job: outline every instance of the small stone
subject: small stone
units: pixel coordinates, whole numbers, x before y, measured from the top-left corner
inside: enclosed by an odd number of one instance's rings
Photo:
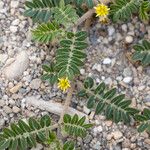
[[[121,138],[123,136],[122,132],[118,131],[113,132],[112,134],[114,138],[115,140],[116,138],[116,140]]]
[[[108,26],[108,35],[111,36],[115,33],[115,28],[112,26]]]
[[[36,89],[36,90],[40,88],[41,82],[41,80],[39,79],[33,79],[30,84],[30,86],[32,89]]]
[[[10,5],[12,9],[13,8],[17,8],[19,5],[19,1],[13,1],[15,0],[11,1]]]
[[[27,68],[29,64],[29,59],[27,53],[25,51],[21,51],[23,52],[20,52],[14,60],[16,60],[10,63],[10,64],[5,67],[3,71],[5,76],[6,76],[7,79],[15,79],[22,75],[23,73]]]
[[[108,121],[110,120],[106,121],[105,122],[106,126],[110,127],[111,125],[112,127],[112,121]]]
[[[6,113],[8,114],[12,113],[12,109],[8,106],[4,106],[3,108]]]
[[[5,63],[8,57],[8,55],[6,54],[0,54],[0,61],[1,63]]]
[[[93,148],[96,150],[100,150],[101,148],[101,144],[98,140],[94,145]]]
[[[98,132],[102,132],[103,130],[102,126],[98,126],[97,129]]]
[[[22,82],[20,82],[12,88],[11,87],[10,92],[14,94],[15,93],[19,91],[22,86]]]
[[[125,41],[126,43],[131,44],[133,41],[133,37],[129,35],[127,37],[126,35]]]
[[[84,105],[83,110],[87,115],[90,113],[90,109],[89,109],[85,106]]]
[[[124,69],[123,74],[125,77],[130,76],[132,75],[132,71],[129,67]]]
[[[15,105],[12,109],[14,113],[18,113],[22,110],[16,106]]]
[[[103,60],[103,64],[106,65],[111,64],[111,62],[112,62],[110,58],[106,58]]]
[[[2,128],[4,126],[5,122],[5,120],[1,118],[0,119],[0,128]]]
[[[0,9],[3,9],[4,5],[3,1],[0,1]]]
[[[19,25],[19,21],[20,23],[19,19],[15,19],[12,23],[13,26],[15,26]]]
[[[80,69],[81,76],[82,75],[86,74],[85,73],[85,69]]]
[[[10,26],[10,30],[12,33],[16,33],[18,31],[18,27],[16,26]]]
[[[150,139],[145,139],[144,142],[145,143],[150,145]]]
[[[127,84],[131,82],[132,81],[132,77],[125,77],[123,80],[123,82]]]
[[[1,99],[0,100],[0,107],[4,106],[5,105],[5,101]]]
[[[102,70],[101,64],[97,64],[96,70],[99,72],[103,71]]]
[[[121,27],[124,32],[127,32],[127,25],[125,24],[124,23]]]

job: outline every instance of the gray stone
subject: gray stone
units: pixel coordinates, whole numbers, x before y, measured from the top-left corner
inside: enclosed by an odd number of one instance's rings
[[[19,1],[18,0],[14,1],[16,0],[12,0],[10,4],[11,8],[17,8],[19,5]]]
[[[7,79],[15,79],[22,75],[23,72],[28,68],[29,62],[28,56],[26,52],[24,51],[23,51],[19,53],[15,59],[16,60],[4,68],[4,72],[3,70],[5,76],[6,76]]]
[[[22,110],[16,106],[15,105],[12,109],[14,113],[18,113]]]
[[[112,60],[110,58],[106,58],[103,60],[103,64],[106,65],[111,64]]]
[[[112,26],[108,26],[108,35],[111,36],[115,33],[115,28]]]
[[[122,132],[118,131],[114,131],[112,134],[114,138],[115,140],[116,138],[116,140],[121,138],[123,136]]]
[[[39,89],[41,84],[41,80],[39,79],[33,79],[30,84],[30,87],[33,89]]]
[[[12,33],[16,33],[18,31],[18,27],[16,26],[10,26],[10,30]]]
[[[8,55],[6,54],[0,54],[0,61],[1,63],[5,63],[8,57]]]
[[[124,69],[123,74],[125,77],[130,76],[132,76],[132,70],[128,67]]]
[[[4,106],[3,108],[6,113],[8,114],[12,113],[12,109],[8,106]]]
[[[13,26],[19,25],[20,20],[19,19],[15,19],[12,23]]]
[[[3,9],[4,5],[4,2],[2,1],[0,1],[0,9]]]

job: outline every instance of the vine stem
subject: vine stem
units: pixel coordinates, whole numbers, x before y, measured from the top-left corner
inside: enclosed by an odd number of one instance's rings
[[[68,109],[71,102],[73,92],[74,88],[74,84],[72,83],[70,88],[68,90],[67,95],[64,106],[63,107],[63,111],[60,116],[59,122],[57,123],[61,124],[63,122],[63,118]]]

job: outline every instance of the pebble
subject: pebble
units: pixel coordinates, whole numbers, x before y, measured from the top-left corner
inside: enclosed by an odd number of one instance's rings
[[[22,110],[16,106],[15,105],[12,109],[14,113],[18,113]]]
[[[13,8],[17,8],[19,5],[19,1],[17,0],[16,1],[12,0],[10,4],[11,7]]]
[[[5,76],[6,76],[7,79],[15,79],[22,75],[24,71],[28,68],[29,62],[28,56],[26,52],[24,51],[23,51],[19,53],[15,59],[15,61],[14,61],[5,68],[4,67],[4,71],[3,71]]]
[[[132,77],[125,77],[123,80],[124,83],[128,84],[132,81]]]
[[[43,148],[44,147],[40,144],[37,144],[36,148],[32,148],[31,150],[42,150]]]
[[[105,65],[108,65],[112,63],[110,62],[112,62],[110,58],[105,58],[103,61],[104,66]]]
[[[18,27],[16,26],[10,26],[10,30],[12,33],[16,33],[18,31]]]
[[[132,76],[132,69],[131,71],[130,67],[128,67],[124,69],[123,74],[125,77],[130,76]]]
[[[19,19],[15,19],[12,23],[13,26],[15,26],[19,25],[20,20]]]
[[[116,138],[116,140],[121,138],[123,136],[122,132],[118,131],[114,131],[112,134],[114,138],[115,140]]]
[[[8,57],[8,55],[6,54],[0,54],[0,61],[1,63],[5,63]]]
[[[82,75],[86,74],[85,73],[85,69],[80,69],[81,76]]]
[[[127,37],[126,35],[125,41],[126,43],[131,44],[133,41],[133,37],[129,35]]]
[[[112,26],[108,26],[108,35],[111,36],[115,33],[115,28]]]
[[[85,106],[83,106],[83,111],[88,115],[90,113],[90,109],[89,109]]]
[[[14,94],[15,93],[19,91],[19,89],[23,86],[22,82],[20,82],[12,88],[11,87],[10,92]]]
[[[41,82],[41,80],[39,79],[33,79],[30,84],[31,89],[36,89],[36,90],[40,88]]]
[[[4,106],[3,108],[6,113],[8,114],[12,113],[12,109],[8,106]]]

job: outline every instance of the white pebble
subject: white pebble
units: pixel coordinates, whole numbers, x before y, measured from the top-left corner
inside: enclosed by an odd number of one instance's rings
[[[12,9],[13,8],[17,8],[19,5],[19,1],[11,1],[10,5]]]
[[[126,43],[130,43],[129,44],[133,42],[133,37],[129,35],[128,36],[127,35],[125,39]]]
[[[18,31],[18,27],[16,26],[10,26],[10,30],[13,34],[14,33]]]
[[[128,84],[129,83],[132,81],[132,77],[125,77],[123,80],[123,82]]]
[[[111,64],[112,60],[109,58],[105,58],[103,62],[104,66],[105,65]]]

